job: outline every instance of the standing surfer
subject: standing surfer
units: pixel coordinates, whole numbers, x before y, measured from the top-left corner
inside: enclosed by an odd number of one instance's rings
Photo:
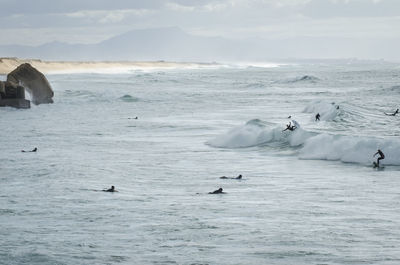
[[[375,153],[373,157],[375,157],[378,153],[379,155],[378,159],[377,157],[377,161],[376,163],[378,168],[379,166],[379,161],[385,158],[385,156],[383,152],[379,149],[378,149],[376,153]]]

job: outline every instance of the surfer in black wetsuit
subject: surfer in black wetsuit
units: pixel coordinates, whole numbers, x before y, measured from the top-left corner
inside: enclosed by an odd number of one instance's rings
[[[21,152],[37,152],[37,148],[35,147],[33,150],[29,151],[21,150]]]
[[[229,177],[223,176],[219,178],[221,179],[240,179],[238,180],[242,179],[242,175],[241,174],[236,177]]]
[[[290,121],[288,125],[285,126],[287,126],[286,129],[285,128],[282,132],[287,130],[294,131],[296,128],[296,126],[292,125],[291,127],[291,123]]]
[[[105,192],[117,192],[117,189],[116,191],[114,186],[110,186],[112,187],[110,189],[102,190]]]
[[[318,112],[315,117],[315,121],[320,121],[320,115]]]
[[[379,161],[385,158],[385,156],[383,152],[379,149],[378,149],[376,153],[375,153],[373,157],[375,157],[378,153],[379,155],[378,159],[377,157],[377,161],[376,164],[377,162],[377,167],[379,167]]]
[[[224,189],[220,188],[219,189],[212,192],[209,192],[209,194],[224,194],[223,190]]]
[[[397,110],[393,113],[385,113],[387,112],[383,113],[388,116],[394,116],[399,113],[399,109],[395,109]]]

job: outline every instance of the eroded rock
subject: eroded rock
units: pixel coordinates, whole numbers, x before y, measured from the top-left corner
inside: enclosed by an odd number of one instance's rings
[[[44,75],[35,68],[28,63],[24,63],[19,66],[14,70],[7,75],[7,81],[16,84],[21,84],[30,94],[32,103],[36,105],[46,103],[53,103],[53,99],[54,93],[48,81]]]

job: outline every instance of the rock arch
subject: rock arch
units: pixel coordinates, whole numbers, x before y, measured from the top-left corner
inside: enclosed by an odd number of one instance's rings
[[[28,63],[24,63],[19,66],[14,70],[7,75],[7,81],[16,84],[21,84],[28,92],[31,96],[32,103],[36,105],[46,103],[53,103],[53,99],[54,93],[48,81],[44,75],[35,68]]]

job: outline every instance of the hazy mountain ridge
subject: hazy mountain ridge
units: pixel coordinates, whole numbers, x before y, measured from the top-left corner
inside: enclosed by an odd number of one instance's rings
[[[176,27],[156,28],[130,31],[113,37],[96,44],[70,44],[58,42],[47,43],[36,47],[20,45],[0,45],[0,57],[40,58],[47,60],[78,60],[82,61],[103,60],[157,60],[180,61],[264,61],[275,58],[336,58],[337,50],[343,50],[341,58],[367,58],[378,59],[386,55],[385,50],[390,50],[386,47],[396,47],[400,45],[400,38],[395,38],[391,41],[376,39],[368,46],[361,40],[350,38],[336,39],[320,37],[306,37],[278,40],[271,40],[259,38],[250,38],[242,40],[228,39],[221,37],[208,37],[192,35],[187,33]]]

